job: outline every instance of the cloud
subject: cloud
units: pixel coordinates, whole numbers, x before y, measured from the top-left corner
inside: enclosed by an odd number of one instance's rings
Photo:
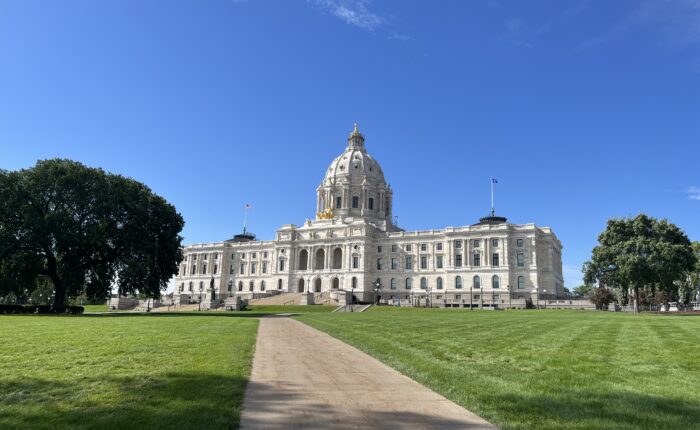
[[[699,200],[700,202],[700,187],[691,186],[686,189],[686,192],[688,199],[693,200]]]
[[[369,7],[371,4],[370,0],[306,0],[313,4],[324,12],[329,13],[351,25],[368,30],[372,30],[380,26],[386,22],[384,18],[370,11]]]
[[[404,42],[410,40],[410,36],[394,32],[389,37],[390,40],[395,40]]]

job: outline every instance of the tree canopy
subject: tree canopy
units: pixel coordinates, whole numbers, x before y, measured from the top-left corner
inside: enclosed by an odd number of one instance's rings
[[[639,308],[640,289],[647,288],[652,295],[657,291],[662,291],[672,296],[678,296],[678,282],[684,279],[697,262],[689,240],[682,230],[666,220],[660,220],[641,214],[634,218],[612,219],[608,221],[606,230],[599,235],[598,244],[593,250],[591,259],[584,264],[584,283],[589,284],[598,283],[599,286],[620,290],[626,293],[633,291],[635,311]]]
[[[54,312],[63,312],[67,299],[82,294],[92,298],[107,298],[114,284],[120,294],[142,293],[150,297],[158,297],[176,271],[182,258],[180,233],[185,223],[173,206],[139,182],[70,160],[54,159],[37,162],[34,167],[12,172],[0,171],[0,253],[0,295],[13,294],[22,297],[30,294],[38,276],[49,277],[55,291],[53,306]]]

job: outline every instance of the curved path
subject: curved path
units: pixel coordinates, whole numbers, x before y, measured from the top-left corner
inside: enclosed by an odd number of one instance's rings
[[[241,421],[241,429],[496,429],[491,424],[443,397],[360,351],[326,334],[290,318],[282,317],[261,318],[250,381],[246,389]]]

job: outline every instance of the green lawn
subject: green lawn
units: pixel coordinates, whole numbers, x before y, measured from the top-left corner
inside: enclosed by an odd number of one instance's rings
[[[325,305],[249,305],[244,312],[266,313],[270,314],[283,313],[308,313],[331,312],[339,306]]]
[[[503,428],[512,429],[683,429],[700,428],[700,316],[633,315],[587,311],[492,311],[401,309],[386,309],[382,312],[327,314],[305,314],[296,318],[355,346]]]
[[[0,429],[113,429],[136,428],[188,429],[195,428],[222,429],[237,428],[244,390],[249,374],[258,322],[255,318],[237,318],[233,315],[145,315],[112,314],[101,316],[0,316]]]

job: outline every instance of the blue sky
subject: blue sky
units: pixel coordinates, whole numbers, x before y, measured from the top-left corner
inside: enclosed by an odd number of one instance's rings
[[[695,241],[700,239],[700,0],[654,1],[416,1],[302,0],[74,1],[0,0],[0,168],[15,169],[32,166],[38,158],[67,157],[141,180],[172,202],[185,217],[185,243],[225,240],[241,230],[243,205],[250,202],[249,228],[261,238],[270,239],[277,227],[314,217],[315,190],[331,160],[342,151],[353,123],[358,120],[369,150],[381,164],[394,190],[395,212],[403,229],[424,229],[471,224],[489,211],[489,178],[498,177],[496,210],[513,222],[551,226],[564,245],[565,284],[571,289],[580,283],[580,269],[608,218],[646,213],[674,221]]]

